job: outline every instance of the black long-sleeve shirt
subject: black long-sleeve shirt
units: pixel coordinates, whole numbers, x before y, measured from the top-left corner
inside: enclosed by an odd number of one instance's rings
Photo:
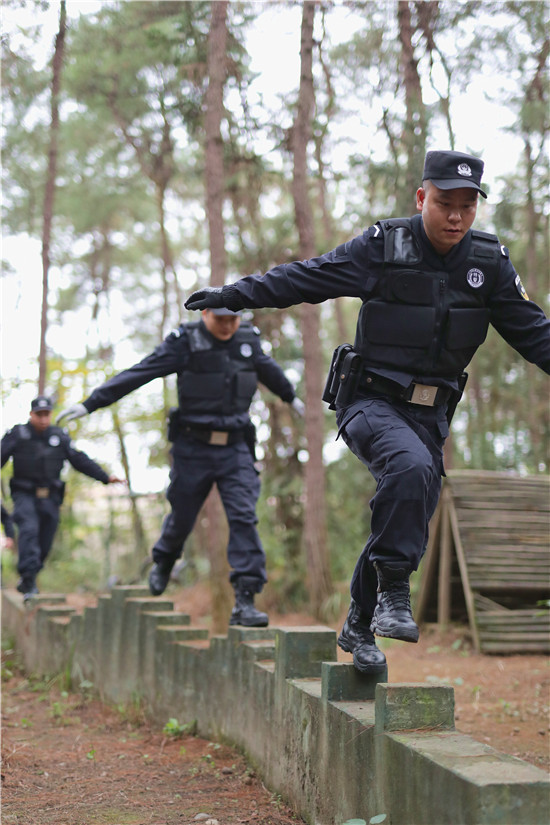
[[[191,354],[186,331],[187,324],[182,324],[176,331],[168,335],[162,343],[149,355],[131,367],[119,373],[94,390],[83,403],[90,413],[102,407],[106,407],[156,378],[174,374],[180,374],[188,368]],[[255,336],[252,348],[251,360],[259,381],[284,401],[290,403],[295,399],[294,389],[281,368],[274,359],[264,353],[261,347],[259,336]],[[207,413],[193,416],[190,422],[202,427],[210,427],[214,429],[232,430],[244,427],[250,419],[247,412],[224,415]],[[202,333],[210,339],[213,347],[223,349],[229,342],[220,341],[210,334],[202,323]]]
[[[29,467],[18,477],[45,486],[50,482],[59,478],[59,472],[55,472],[53,478],[51,467],[56,464],[61,466],[66,459],[77,471],[105,484],[109,483],[109,476],[102,467],[89,457],[86,453],[75,448],[68,434],[61,427],[51,426],[42,432],[38,432],[31,424],[27,423],[23,425],[17,425],[5,433],[1,441],[1,467],[5,465],[10,458],[17,459],[17,452],[24,449],[29,458],[24,462]],[[52,450],[57,454],[52,462]]]
[[[234,311],[244,308],[277,307],[281,308],[305,302],[315,304],[333,298],[344,296],[356,297],[368,302],[371,292],[369,281],[372,275],[379,272],[384,262],[384,240],[379,226],[374,225],[357,237],[329,252],[315,258],[279,265],[262,274],[250,275],[222,288],[223,304]],[[527,360],[537,365],[550,374],[550,321],[538,305],[527,298],[519,277],[507,255],[502,255],[496,284],[487,301],[491,324],[505,340]],[[446,256],[440,256],[429,242],[419,215],[413,220],[413,230],[420,244],[425,261],[439,269],[451,268],[468,254],[471,242],[471,229],[465,236]],[[391,376],[391,370],[379,370]]]

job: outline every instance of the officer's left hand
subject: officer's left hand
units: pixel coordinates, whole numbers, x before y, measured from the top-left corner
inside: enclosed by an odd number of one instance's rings
[[[199,310],[211,308],[219,308],[224,306],[222,298],[222,287],[206,287],[192,293],[184,305],[187,309],[194,310]]]
[[[305,404],[296,396],[292,402],[291,402],[290,406],[300,417],[304,417],[305,413]]]
[[[81,403],[79,403],[65,409],[57,416],[56,423],[58,424],[62,419],[66,418],[68,422],[89,414],[88,409]]]
[[[108,483],[110,484],[117,483],[127,485],[127,480],[125,479],[120,478],[112,474],[110,475],[109,476]]]

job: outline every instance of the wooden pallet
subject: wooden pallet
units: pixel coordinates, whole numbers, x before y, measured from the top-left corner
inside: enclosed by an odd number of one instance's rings
[[[491,653],[550,653],[550,612],[542,606],[550,597],[550,479],[545,476],[523,477],[501,473],[454,471],[444,481],[441,498],[430,528],[430,540],[421,568],[421,580],[415,606],[416,619],[421,623],[434,611],[437,599],[437,623],[445,625],[452,619],[456,601],[465,606],[476,651]],[[462,587],[458,599],[456,593],[457,579]]]

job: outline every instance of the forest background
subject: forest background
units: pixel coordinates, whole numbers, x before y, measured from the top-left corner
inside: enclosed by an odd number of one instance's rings
[[[53,395],[59,408],[81,400],[108,377],[149,353],[172,328],[197,317],[183,308],[185,297],[199,285],[219,285],[286,261],[310,257],[333,248],[382,217],[413,215],[424,155],[429,148],[452,148],[484,157],[489,201],[480,205],[476,226],[501,236],[530,296],[548,310],[549,234],[548,3],[544,2],[242,2],[4,2],[2,45],[3,161],[3,275],[2,392],[4,429],[26,419],[31,398],[39,391]],[[334,416],[320,400],[333,347],[353,338],[359,302],[343,298],[329,303],[250,313],[270,353],[280,363],[306,403],[305,420],[297,421],[279,400],[262,390],[252,405],[262,483],[260,530],[267,554],[271,596],[281,610],[306,606],[322,620],[339,611],[355,561],[368,534],[373,484],[365,468],[336,441]],[[165,418],[176,401],[174,376],[153,383],[70,427],[78,446],[128,479],[128,491],[106,489],[71,471],[61,528],[43,577],[46,589],[99,588],[108,580],[138,578],[166,509],[163,492],[170,468]],[[547,474],[550,421],[547,379],[492,332],[468,368],[470,378],[447,444],[446,467]],[[209,500],[186,549],[186,579],[210,578],[215,626],[224,624],[228,601],[224,519],[215,493]],[[47,27],[55,15],[56,34],[48,40]],[[37,344],[31,360],[26,355],[29,339]],[[1,487],[6,490],[10,469],[4,468]],[[39,310],[29,318],[28,297]]]

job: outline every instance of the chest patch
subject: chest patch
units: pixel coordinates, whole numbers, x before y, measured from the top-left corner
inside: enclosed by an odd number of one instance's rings
[[[478,288],[482,286],[484,282],[485,278],[484,274],[479,268],[473,268],[468,271],[466,276],[468,284],[473,288]]]
[[[252,348],[250,344],[248,343],[243,343],[240,347],[240,354],[245,358],[250,358],[252,355]]]
[[[49,442],[48,442],[50,446],[55,447],[59,446],[60,442],[60,439],[58,435],[53,435],[49,437]]]
[[[515,281],[515,285],[518,292],[524,300],[529,300],[529,297],[523,285],[519,276],[520,275],[516,275]]]

